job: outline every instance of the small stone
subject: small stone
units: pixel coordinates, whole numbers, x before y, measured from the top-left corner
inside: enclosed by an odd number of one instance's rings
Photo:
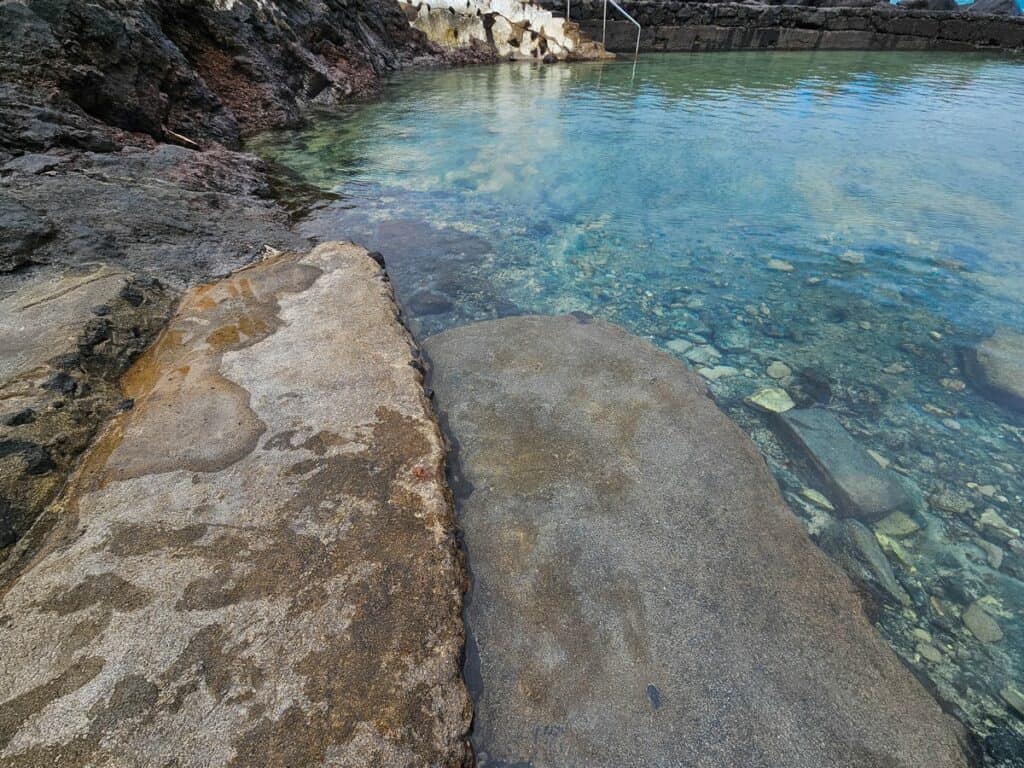
[[[997,622],[984,610],[979,601],[974,601],[964,612],[962,618],[965,626],[979,640],[986,643],[996,643],[1003,639],[1003,634]]]
[[[940,663],[943,659],[943,655],[941,651],[928,643],[917,643],[916,650],[919,655],[926,660],[932,663]]]
[[[794,408],[795,404],[786,391],[780,388],[769,388],[762,389],[746,398],[746,403],[759,410],[770,413],[782,413]]]
[[[847,251],[839,256],[839,260],[845,263],[853,265],[862,265],[865,261],[864,255],[854,251]]]
[[[788,273],[794,271],[794,267],[791,263],[781,260],[772,258],[768,261],[767,265],[769,269],[776,271],[784,272]]]
[[[1024,717],[1024,694],[1012,684],[1008,684],[1000,690],[1000,696],[1006,703],[1020,715]]]
[[[721,353],[711,345],[703,345],[692,348],[685,353],[685,357],[691,362],[700,365],[707,365],[715,361],[721,357]]]
[[[821,493],[811,488],[802,488],[799,494],[813,504],[821,508],[831,512],[835,509],[832,503]]]
[[[954,515],[962,515],[973,508],[973,504],[968,500],[963,497],[948,491],[942,491],[929,497],[929,503],[935,508],[941,511]]]
[[[960,423],[954,419],[950,418],[942,419],[942,424],[952,431],[961,431],[962,428]]]
[[[926,630],[919,627],[915,627],[912,632],[913,636],[922,642],[931,643],[932,637],[930,633]]]
[[[981,529],[989,531],[1003,540],[1018,539],[1022,536],[1019,529],[1010,526],[995,509],[990,508],[986,508],[981,515],[978,522]]]
[[[889,537],[896,538],[900,538],[912,535],[920,530],[920,526],[907,514],[900,511],[896,511],[875,523],[875,527],[877,531]]]
[[[860,321],[858,324],[861,330],[871,330],[873,326],[871,322],[867,321]]]
[[[806,285],[815,286],[822,282],[822,278],[815,276],[809,278],[805,281]]]
[[[720,379],[736,376],[739,372],[736,368],[729,366],[715,366],[698,369],[698,373],[702,376],[710,381],[716,381]]]
[[[993,496],[997,493],[997,487],[991,484],[979,485],[975,489],[984,496],[989,498]]]
[[[868,454],[881,468],[886,469],[890,467],[891,461],[880,453],[872,449],[866,449]]]
[[[943,339],[943,335],[937,331],[933,330],[929,332],[929,336],[935,341],[940,341]]]
[[[694,346],[690,341],[683,339],[673,339],[666,343],[666,346],[669,350],[679,355],[684,355]]]
[[[977,538],[975,542],[986,554],[988,565],[997,571],[1001,566],[1004,558],[1004,551],[998,546],[984,539]]]
[[[940,381],[941,386],[949,391],[959,393],[966,390],[966,383],[960,379],[946,378],[942,378]]]
[[[894,363],[883,368],[883,372],[892,375],[898,375],[906,372],[907,368],[903,365],[899,363]]]
[[[767,368],[766,372],[769,377],[778,380],[784,379],[788,377],[792,374],[792,369],[784,363],[780,361],[773,361]]]

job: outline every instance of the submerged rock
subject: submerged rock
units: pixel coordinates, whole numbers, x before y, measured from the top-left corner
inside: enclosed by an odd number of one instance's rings
[[[943,713],[870,625],[849,580],[812,544],[782,498],[756,446],[714,404],[701,380],[673,357],[606,323],[569,318],[514,317],[457,328],[426,340],[437,400],[459,449],[453,482],[473,583],[466,614],[474,640],[467,650],[467,675],[476,698],[474,743],[488,765],[572,766],[680,765],[812,768],[831,766],[965,766],[958,725]]]
[[[460,676],[462,566],[453,534],[451,505],[444,480],[444,446],[414,366],[412,348],[378,263],[364,250],[350,244],[328,243],[305,255],[284,255],[187,293],[166,334],[129,370],[123,385],[136,404],[111,422],[56,506],[52,528],[18,579],[0,584],[0,763],[7,765],[242,766],[466,766],[469,702]]]
[[[822,535],[821,544],[844,568],[844,570],[869,589],[880,588],[883,594],[898,604],[908,606],[913,601],[897,580],[885,555],[882,551],[875,535],[863,524],[854,520],[838,521]]]
[[[1024,411],[1024,335],[1005,328],[998,328],[993,335],[974,346],[963,351],[964,366],[967,373],[975,384],[984,392],[997,401],[1016,410]]]
[[[1003,637],[1003,633],[996,620],[987,613],[979,601],[974,601],[964,612],[962,618],[965,626],[976,638],[986,643],[995,643],[1001,641]]]
[[[881,467],[862,446],[854,440],[836,418],[824,409],[812,408],[789,411],[782,416],[780,421],[789,437],[802,449],[820,475],[832,499],[836,501],[840,510],[844,515],[870,521],[880,518],[895,510],[911,510],[915,502],[898,478],[891,472]]]
[[[783,413],[795,407],[794,403],[785,390],[770,387],[762,389],[747,397],[745,401],[753,407],[766,413]]]

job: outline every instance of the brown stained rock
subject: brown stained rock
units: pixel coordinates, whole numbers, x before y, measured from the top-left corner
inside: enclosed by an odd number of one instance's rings
[[[155,281],[140,279],[123,269],[95,265],[70,271],[42,268],[6,281],[7,294],[0,296],[0,577],[9,563],[5,549],[25,533],[67,478],[69,472],[101,424],[115,412],[124,398],[116,382],[130,363],[156,335],[170,313],[174,294]]]
[[[467,677],[475,697],[474,742],[481,765],[546,767],[661,766],[828,768],[964,768],[960,728],[922,688],[868,621],[850,581],[816,548],[785,504],[765,463],[748,437],[715,406],[701,380],[674,358],[606,323],[568,318],[514,317],[454,329],[426,340],[437,402],[459,451],[454,484],[473,586],[467,606]]]
[[[0,764],[13,767],[50,765],[189,766],[468,766],[469,703],[460,676],[462,569],[444,477],[444,449],[382,270],[365,250],[350,244],[328,243],[305,255],[284,255],[190,292],[158,343],[133,367],[123,382],[137,404],[116,418],[89,453],[59,504],[58,522],[18,580],[0,587]]]

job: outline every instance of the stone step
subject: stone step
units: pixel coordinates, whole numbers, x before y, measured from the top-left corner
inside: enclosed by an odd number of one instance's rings
[[[966,767],[960,725],[945,715],[870,624],[851,583],[811,541],[784,502],[765,463],[747,436],[716,407],[701,380],[678,360],[609,324],[564,317],[512,317],[454,329],[425,341],[437,401],[458,452],[450,472],[473,585],[467,603],[467,678],[475,701],[474,746],[483,765],[578,766],[667,766],[824,768],[834,766]]]
[[[460,672],[462,571],[444,476],[444,444],[423,393],[410,339],[399,321],[384,271],[363,248],[330,242],[304,255],[286,254],[188,292],[166,331],[129,372],[123,384],[135,407],[117,417],[88,454],[57,507],[55,523],[26,571],[0,591],[0,764],[7,766],[82,765],[155,766],[464,766],[470,711]]]

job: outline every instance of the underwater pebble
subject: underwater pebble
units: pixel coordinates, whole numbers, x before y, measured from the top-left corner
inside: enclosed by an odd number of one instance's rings
[[[834,511],[834,505],[821,493],[814,489],[805,487],[800,490],[800,495],[817,506],[828,511]]]
[[[974,601],[964,612],[962,618],[964,624],[971,633],[979,640],[986,643],[996,643],[1003,639],[1003,634],[997,622],[984,610],[979,601]]]
[[[767,263],[768,268],[775,271],[785,272],[788,273],[794,271],[794,268],[792,264],[783,260],[775,259],[770,259]]]
[[[940,385],[949,391],[958,393],[966,391],[966,384],[963,380],[948,378],[940,379]]]
[[[694,346],[690,341],[683,339],[673,339],[666,343],[666,346],[669,350],[677,354],[684,355]]]
[[[886,469],[890,467],[891,461],[883,455],[872,449],[866,449],[866,451],[871,457],[881,468]]]
[[[940,663],[943,659],[943,655],[941,651],[930,644],[924,643],[918,643],[916,647],[917,653],[923,658],[932,663]]]
[[[929,332],[929,336],[935,341],[942,341],[943,336],[940,332],[933,330]]]
[[[944,491],[929,497],[929,503],[935,508],[941,511],[954,515],[962,515],[973,508],[973,504],[968,500],[963,497],[948,491]]]
[[[789,377],[792,373],[792,371],[788,365],[780,361],[774,361],[767,367],[766,372],[769,377],[778,380]]]
[[[770,413],[782,413],[794,408],[795,404],[786,391],[782,389],[769,387],[760,390],[744,399],[748,404],[759,410]]]
[[[1004,539],[1019,539],[1021,535],[1019,529],[1010,526],[995,509],[990,508],[986,508],[981,515],[978,522],[979,527],[983,530],[987,530]]]
[[[986,559],[991,568],[998,570],[1001,566],[1004,558],[1004,553],[1002,549],[996,545],[983,539],[975,539],[975,543],[986,553]]]
[[[898,363],[894,363],[889,365],[882,369],[885,373],[892,375],[897,375],[907,372],[907,367]]]
[[[692,348],[685,353],[685,357],[690,361],[696,364],[705,365],[713,362],[721,357],[721,353],[711,345],[703,345]]]
[[[863,255],[854,251],[847,251],[839,256],[839,260],[845,263],[856,265],[864,264],[865,260]]]
[[[877,531],[889,537],[898,538],[909,536],[919,531],[920,527],[911,517],[900,511],[896,511],[876,522],[875,527]]]
[[[1024,717],[1024,694],[1011,684],[1004,687],[1000,690],[1000,695],[1003,700],[1020,715]]]
[[[962,428],[960,423],[954,419],[950,418],[947,418],[942,421],[943,425],[950,429],[954,431],[961,431]]]
[[[739,372],[736,368],[729,366],[712,366],[698,369],[699,374],[710,381],[716,381],[720,379],[736,376]]]

